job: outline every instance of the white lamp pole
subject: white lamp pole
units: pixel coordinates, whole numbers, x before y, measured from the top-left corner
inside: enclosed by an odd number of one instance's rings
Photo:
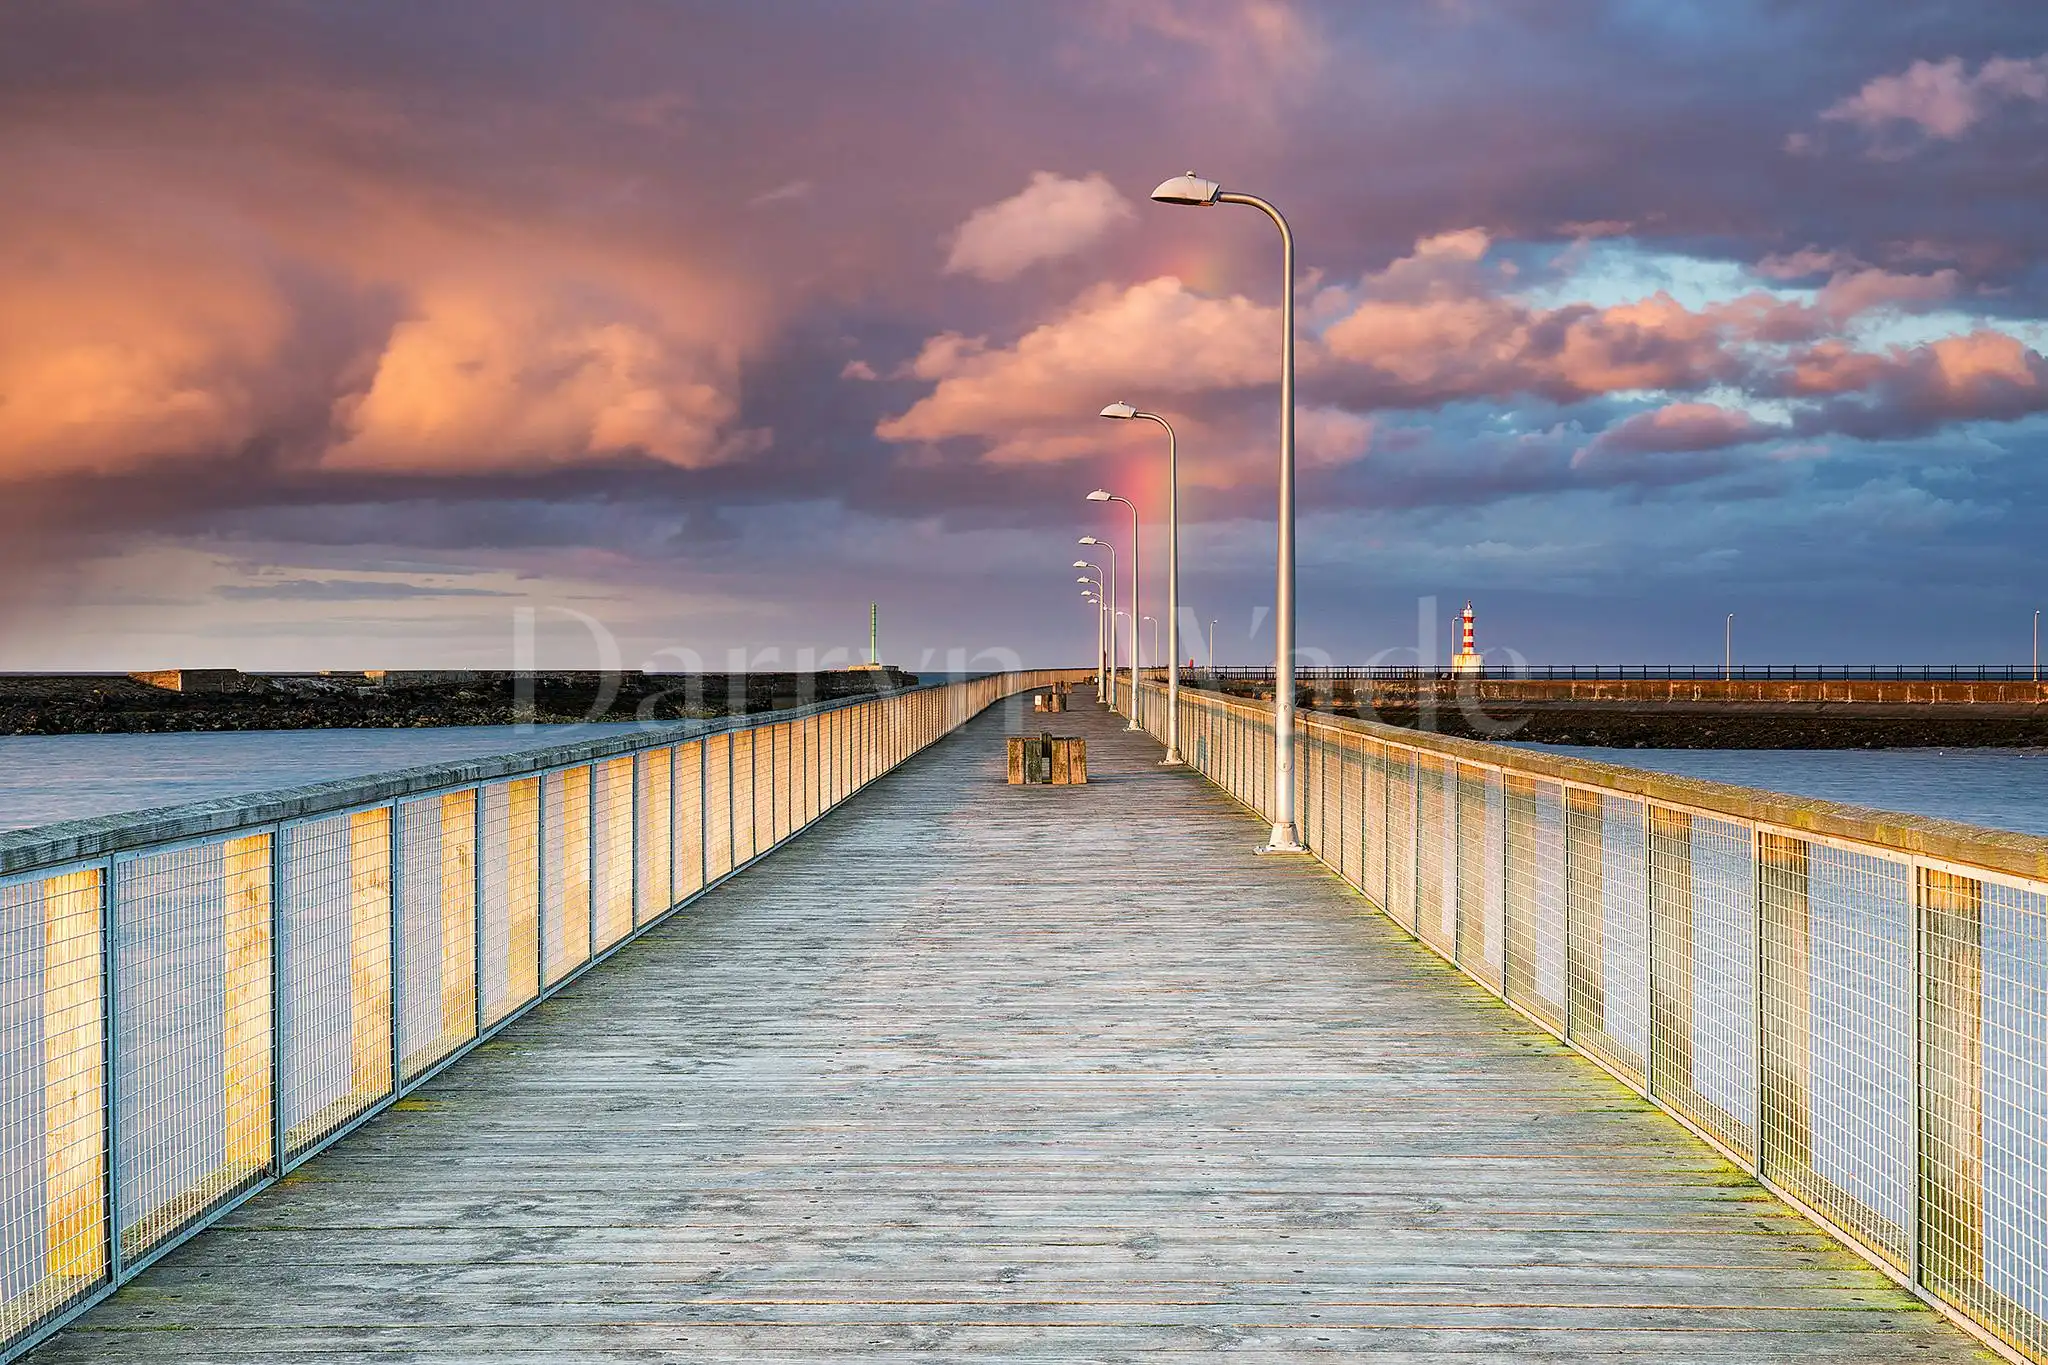
[[[1277,566],[1275,626],[1276,638],[1272,828],[1264,852],[1305,852],[1297,834],[1294,753],[1296,706],[1294,681],[1295,595],[1294,511],[1295,427],[1295,244],[1288,222],[1276,207],[1258,196],[1224,192],[1217,182],[1203,180],[1191,172],[1158,185],[1150,197],[1157,202],[1198,207],[1222,203],[1248,206],[1263,212],[1280,231],[1283,259]]]
[[[1097,655],[1098,705],[1102,704],[1102,681],[1106,662],[1105,649],[1104,605],[1099,592],[1093,589],[1083,589],[1082,598],[1094,606],[1097,626]]]
[[[1138,611],[1142,604],[1140,572],[1141,559],[1139,515],[1134,503],[1126,498],[1098,489],[1087,495],[1089,501],[1121,503],[1130,510],[1132,523],[1132,540],[1131,605],[1127,615],[1130,621],[1130,651],[1133,662],[1132,684],[1128,698],[1129,716],[1128,731],[1139,731],[1137,696],[1139,646],[1138,635]]]
[[[1117,677],[1117,644],[1114,623],[1116,608],[1116,551],[1113,544],[1089,535],[1078,540],[1080,545],[1098,547],[1108,552],[1110,563],[1107,579],[1107,600],[1105,607],[1109,614],[1108,671],[1107,703],[1114,710],[1116,703]]]
[[[1101,612],[1098,608],[1097,671],[1097,689],[1099,702],[1103,694],[1103,676],[1105,665],[1105,642],[1102,631]],[[1092,581],[1099,597],[1102,587],[1102,571],[1100,567],[1087,561],[1074,561],[1073,567],[1089,569],[1094,573],[1095,577]]]
[[[1735,613],[1727,613],[1724,625],[1724,681],[1732,681],[1732,623],[1735,618]]]
[[[1168,457],[1168,537],[1167,712],[1165,764],[1179,764],[1182,760],[1178,742],[1179,643],[1178,638],[1179,604],[1177,445],[1175,432],[1166,419],[1154,413],[1138,410],[1129,403],[1117,402],[1103,408],[1100,415],[1110,419],[1151,421],[1166,432]]]
[[[2037,608],[2033,613],[2033,648],[2032,663],[2033,681],[2040,682],[2040,627],[2041,611]]]
[[[1209,624],[1207,661],[1210,673],[1214,675],[1216,667],[1216,659],[1214,641],[1214,632],[1217,622],[1213,618]]]

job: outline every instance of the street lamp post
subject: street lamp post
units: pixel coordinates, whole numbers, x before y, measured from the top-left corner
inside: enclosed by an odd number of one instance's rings
[[[1111,419],[1149,421],[1161,427],[1167,435],[1168,471],[1167,660],[1167,711],[1165,764],[1180,764],[1182,760],[1178,741],[1179,643],[1178,637],[1179,603],[1177,442],[1175,432],[1165,418],[1153,413],[1139,410],[1127,402],[1117,402],[1102,408],[1100,416]]]
[[[1114,622],[1116,607],[1115,569],[1116,551],[1113,545],[1096,537],[1081,537],[1078,544],[1102,548],[1107,551],[1110,559],[1109,571],[1107,575],[1107,596],[1106,609],[1109,613],[1108,672],[1107,702],[1113,711],[1116,704],[1117,672],[1117,646]]]
[[[1207,662],[1210,673],[1214,675],[1217,663],[1215,653],[1214,636],[1216,620],[1212,619],[1209,625]]]
[[[1106,644],[1102,631],[1102,624],[1098,610],[1098,631],[1097,694],[1099,703],[1103,694],[1103,675],[1105,667]],[[1099,597],[1102,587],[1102,571],[1100,567],[1084,560],[1076,560],[1072,567],[1090,569],[1096,577],[1092,580]]]
[[[1094,606],[1097,626],[1097,704],[1101,705],[1102,683],[1105,666],[1105,633],[1103,600],[1098,589],[1090,587],[1082,590],[1082,598]]]
[[[1224,192],[1217,182],[1203,180],[1191,172],[1160,184],[1150,195],[1155,202],[1203,207],[1220,203],[1250,206],[1265,214],[1280,232],[1283,260],[1278,501],[1278,539],[1275,626],[1276,638],[1272,828],[1264,852],[1303,852],[1296,826],[1296,790],[1294,764],[1296,709],[1294,678],[1295,601],[1294,498],[1295,450],[1295,244],[1289,223],[1276,207],[1258,196]]]
[[[1141,618],[1152,626],[1149,642],[1152,646],[1152,657],[1156,667],[1159,656],[1158,619],[1148,615]]]
[[[1079,584],[1084,585],[1082,590],[1084,598],[1094,600],[1092,589],[1100,587],[1096,578],[1084,574],[1075,581]],[[1102,658],[1103,646],[1100,613],[1098,608],[1097,633],[1097,643],[1098,659],[1097,664],[1098,690],[1101,684]]]
[[[1126,614],[1130,620],[1130,651],[1133,662],[1132,683],[1128,698],[1129,716],[1127,730],[1138,731],[1142,729],[1138,719],[1137,664],[1139,650],[1137,613],[1142,604],[1140,580],[1141,553],[1138,509],[1129,499],[1098,489],[1086,495],[1090,502],[1120,502],[1130,510],[1132,523],[1131,607]]]
[[[1724,681],[1732,681],[1732,623],[1736,616],[1732,612],[1727,614],[1724,626]]]
[[[2033,613],[2033,642],[2032,665],[2033,680],[2038,683],[2040,679],[2040,627],[2041,611],[2037,608]]]

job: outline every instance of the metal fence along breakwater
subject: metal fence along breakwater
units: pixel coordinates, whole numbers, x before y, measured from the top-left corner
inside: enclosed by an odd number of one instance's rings
[[[1010,673],[286,792],[0,834],[0,1358],[14,1358],[185,1239],[391,1103],[626,942],[998,700],[1079,672]]]
[[[1645,1096],[1908,1287],[2016,1358],[2048,1361],[2048,839],[1871,811],[1305,713],[1295,755],[1301,836],[1311,851],[1389,917],[1516,1009]],[[1178,733],[1187,762],[1250,809],[1271,819],[1271,705],[1183,689]],[[1156,737],[1165,732],[1165,690],[1148,682],[1138,692],[1139,721]]]

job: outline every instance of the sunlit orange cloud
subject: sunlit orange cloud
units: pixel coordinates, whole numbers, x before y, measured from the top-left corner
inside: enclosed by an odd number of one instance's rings
[[[477,473],[632,457],[694,467],[733,457],[766,434],[734,432],[741,356],[765,334],[770,306],[729,273],[700,265],[684,245],[642,243],[601,216],[507,219],[407,173],[336,163],[317,148],[253,140],[232,156],[203,154],[227,140],[216,120],[143,135],[78,126],[0,144],[0,179],[14,188],[0,230],[0,479],[112,470],[227,453],[261,434],[294,433],[298,463],[390,473]]]

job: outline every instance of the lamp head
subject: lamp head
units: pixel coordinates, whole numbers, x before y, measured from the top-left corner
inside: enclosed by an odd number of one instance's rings
[[[1086,499],[1092,502],[1105,502],[1111,500],[1113,495],[1105,490],[1098,489],[1089,493]]]
[[[1116,402],[1104,407],[1099,415],[1104,418],[1124,420],[1133,419],[1136,415],[1136,410],[1133,405],[1126,402]]]
[[[1157,202],[1193,206],[1207,206],[1215,203],[1222,187],[1216,182],[1200,178],[1191,169],[1184,176],[1170,179],[1160,184],[1151,194],[1151,199]]]
[[[1079,539],[1077,543],[1083,545],[1104,545],[1106,543],[1093,536],[1087,536]]]
[[[1074,561],[1072,567],[1079,568],[1086,568],[1093,567],[1088,561]]]

